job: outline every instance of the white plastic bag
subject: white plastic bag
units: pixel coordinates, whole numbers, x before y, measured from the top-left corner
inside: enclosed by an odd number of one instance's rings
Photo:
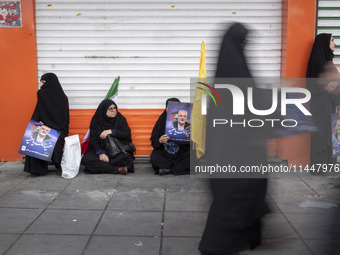
[[[74,136],[69,136],[65,138],[65,146],[63,154],[61,163],[62,173],[62,177],[68,179],[73,178],[78,175],[80,166],[81,158],[81,149],[80,145],[79,136],[77,135],[72,135]]]

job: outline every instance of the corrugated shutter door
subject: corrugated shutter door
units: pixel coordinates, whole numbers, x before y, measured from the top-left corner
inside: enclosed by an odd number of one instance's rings
[[[329,1],[319,0],[317,26],[317,34],[322,33],[331,33],[333,36],[337,45],[334,54],[334,62],[338,69],[339,71],[340,69],[340,50],[339,52],[340,44],[340,1]]]
[[[206,48],[207,76],[213,76],[219,48],[220,38],[227,26],[223,23],[233,21],[249,24],[255,32],[250,35],[246,53],[253,76],[280,76],[282,4],[280,0],[248,0],[238,1],[216,0],[212,2],[197,0],[188,0],[182,3],[178,2],[148,0],[142,1],[120,0],[101,0],[97,1],[87,0],[36,0],[36,18],[39,77],[43,72],[51,71],[57,74],[69,99],[71,109],[95,109],[103,98],[115,77],[121,76],[119,91],[119,107],[127,109],[152,109],[163,108],[165,100],[172,95],[178,97],[183,101],[189,101],[190,78],[198,76],[198,71],[201,41],[205,40]]]

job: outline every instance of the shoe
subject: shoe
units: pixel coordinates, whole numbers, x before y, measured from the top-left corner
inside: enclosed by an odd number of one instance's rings
[[[163,169],[159,169],[159,175],[166,175],[170,173],[170,169],[161,168]]]
[[[127,167],[125,166],[123,167],[119,167],[117,171],[118,174],[125,175],[127,174]]]
[[[39,176],[41,174],[31,173],[30,173],[29,177],[30,177],[34,178]]]

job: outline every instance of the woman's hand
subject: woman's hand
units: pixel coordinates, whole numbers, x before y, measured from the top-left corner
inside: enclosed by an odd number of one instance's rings
[[[325,90],[330,93],[331,92],[332,92],[338,87],[339,83],[336,81],[331,81],[331,83],[330,81],[326,87],[325,85]]]
[[[162,135],[159,139],[159,142],[162,144],[166,143],[169,139],[170,137],[169,136],[165,134],[166,135]]]
[[[110,129],[108,130],[101,131],[103,132],[100,134],[100,138],[102,139],[106,139],[107,135],[112,134],[112,132]]]
[[[99,154],[99,159],[104,162],[108,163],[109,161],[109,159],[107,155],[105,154]]]

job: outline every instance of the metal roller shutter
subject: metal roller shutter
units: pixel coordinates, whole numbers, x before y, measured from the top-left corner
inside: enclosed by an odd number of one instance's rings
[[[340,72],[340,15],[340,1],[327,1],[319,0],[318,10],[317,29],[317,34],[322,33],[332,33],[333,36],[337,45],[334,54],[334,62]]]
[[[246,53],[253,76],[280,76],[282,4],[282,0],[244,0],[240,1],[218,0],[211,2],[199,0],[188,0],[181,2],[146,0],[97,0],[36,0],[36,22],[39,78],[43,72],[51,71],[57,74],[69,99],[71,109],[95,109],[106,93],[115,77],[120,76],[119,99],[119,108],[132,109],[152,109],[163,108],[165,100],[172,95],[178,97],[183,101],[189,101],[190,77],[198,77],[198,71],[201,41],[205,40],[206,48],[207,75],[213,77],[219,49],[220,37],[227,27],[226,22],[236,21],[248,24],[253,31],[249,38]]]

